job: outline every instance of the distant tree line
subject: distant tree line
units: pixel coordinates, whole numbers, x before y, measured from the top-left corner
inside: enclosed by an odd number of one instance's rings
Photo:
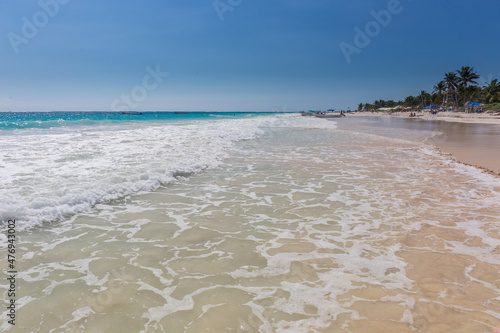
[[[396,101],[392,100],[376,100],[374,103],[358,104],[358,110],[366,109],[364,110],[383,108],[392,108],[400,105],[405,107],[420,108],[433,104],[439,106],[443,104],[446,92],[453,92],[457,94],[458,100],[458,106],[463,106],[470,102],[474,102],[486,104],[500,103],[500,84],[498,79],[494,79],[490,82],[482,86],[477,83],[481,76],[474,70],[474,67],[464,66],[459,70],[452,72],[445,73],[443,80],[436,83],[433,87],[432,93],[422,90],[419,95],[412,95],[408,96],[403,100]]]

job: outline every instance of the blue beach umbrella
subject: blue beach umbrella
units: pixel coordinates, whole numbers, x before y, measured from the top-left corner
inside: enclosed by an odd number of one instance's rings
[[[435,105],[430,105],[424,108],[428,109],[439,108],[439,106]]]
[[[476,102],[472,102],[466,105],[471,106],[478,106],[482,104]]]

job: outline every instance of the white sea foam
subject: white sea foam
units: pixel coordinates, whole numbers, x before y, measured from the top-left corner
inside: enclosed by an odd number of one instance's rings
[[[96,204],[122,198],[133,193],[154,190],[160,186],[174,182],[176,178],[186,176],[217,165],[237,141],[251,139],[263,134],[262,127],[293,123],[289,116],[279,117],[257,117],[246,119],[203,121],[179,123],[116,125],[13,131],[0,139],[2,177],[0,188],[0,217],[2,221],[14,218],[24,227],[61,219],[66,216],[91,211]],[[304,120],[302,126],[310,127],[319,126],[333,127],[330,123]]]

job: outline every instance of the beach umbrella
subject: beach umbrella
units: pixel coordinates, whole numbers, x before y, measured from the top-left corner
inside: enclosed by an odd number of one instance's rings
[[[478,106],[482,104],[476,102],[472,102],[466,105],[471,106]]]
[[[327,111],[332,112],[336,111],[333,109],[328,109]]]
[[[428,109],[439,108],[439,106],[435,105],[430,105],[424,108]]]

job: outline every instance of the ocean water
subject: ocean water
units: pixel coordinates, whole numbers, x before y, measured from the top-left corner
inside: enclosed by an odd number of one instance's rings
[[[107,125],[128,123],[132,122],[137,123],[148,123],[156,121],[161,122],[170,122],[192,120],[198,120],[216,118],[227,118],[232,117],[239,118],[252,116],[256,113],[248,112],[237,112],[233,113],[227,112],[129,112],[129,114],[124,114],[121,112],[2,112],[0,115],[0,130],[28,129],[37,128],[47,128],[78,126]],[[262,115],[274,113],[258,113]]]
[[[435,133],[394,128],[390,136],[371,130],[367,131],[339,129],[336,122],[290,114],[274,115],[243,114],[235,116],[202,114],[171,119],[87,119],[26,121],[28,125],[7,125],[0,133],[1,158],[0,213],[1,220],[16,219],[17,251],[17,316],[15,328],[4,314],[0,320],[0,331],[25,332],[494,332],[500,325],[500,180],[473,167],[465,166],[425,144],[421,140]],[[6,257],[6,233],[0,236],[1,253]],[[6,259],[0,261],[1,271],[8,271]],[[8,290],[5,279],[0,285]]]

